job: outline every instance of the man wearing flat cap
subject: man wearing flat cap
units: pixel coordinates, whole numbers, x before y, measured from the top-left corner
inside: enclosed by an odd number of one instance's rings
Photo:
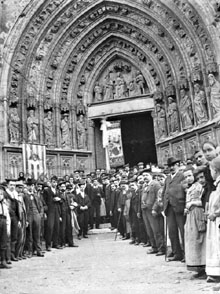
[[[184,247],[184,230],[185,218],[184,214],[185,202],[185,195],[184,190],[181,184],[184,178],[183,173],[179,171],[179,160],[173,157],[169,157],[167,163],[171,173],[167,176],[162,194],[162,197],[164,205],[164,212],[167,218],[167,224],[169,233],[169,237],[171,242],[172,253],[168,261],[173,261],[180,260],[184,261],[184,253],[183,255]],[[181,236],[182,242],[182,249],[181,247],[179,237],[179,231]]]

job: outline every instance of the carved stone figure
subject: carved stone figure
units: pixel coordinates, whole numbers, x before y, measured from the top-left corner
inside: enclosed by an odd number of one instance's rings
[[[193,115],[191,102],[190,98],[187,94],[185,90],[186,89],[181,89],[180,92],[180,99],[181,97],[180,104],[180,112],[183,128],[184,130],[192,126],[193,122]]]
[[[61,121],[61,126],[60,124],[61,132],[61,141],[62,147],[70,147],[70,132],[69,121],[69,117],[67,113],[66,113]]]
[[[124,79],[121,73],[119,72],[117,73],[116,84],[116,88],[115,86],[116,92],[114,98],[117,99],[123,98],[127,96],[127,87]]]
[[[9,123],[9,127],[10,143],[18,142],[20,139],[20,119],[18,115],[17,108],[11,108],[10,110]]]
[[[216,115],[220,115],[220,85],[219,80],[218,82],[213,74],[209,74],[208,76],[208,80],[210,88],[210,101],[213,108],[214,114]]]
[[[77,145],[78,149],[86,149],[86,129],[84,120],[84,116],[80,114],[79,119],[76,124],[77,136]]]
[[[54,136],[53,129],[53,122],[52,113],[53,112],[49,111],[48,110],[47,115],[44,119],[44,130],[45,140],[45,144],[49,145],[48,146],[53,144],[54,140],[53,141]]]
[[[83,103],[82,98],[79,98],[77,102],[76,109],[76,115],[81,115],[79,114],[85,115],[86,113],[86,109]]]
[[[104,100],[113,100],[114,98],[114,85],[112,79],[111,81],[110,72],[105,78],[104,96]]]
[[[195,113],[197,124],[203,123],[207,121],[208,120],[208,116],[207,112],[206,103],[205,93],[201,88],[200,90],[200,85],[197,83],[195,83],[194,86],[194,101]]]
[[[145,82],[144,78],[141,72],[139,71],[137,71],[136,76],[136,81],[138,89],[138,94],[145,94],[145,87],[144,89]]]
[[[35,111],[31,109],[29,112],[29,115],[27,119],[27,136],[28,142],[37,142],[38,138],[38,127],[39,121],[35,116]]]
[[[95,95],[94,97],[95,101],[99,101],[98,102],[102,101],[103,95],[103,90],[102,85],[101,87],[98,81],[95,83],[94,91]]]
[[[172,134],[178,131],[179,130],[178,119],[178,112],[177,105],[173,98],[172,97],[168,97],[168,104],[167,115],[168,123],[169,133]]]
[[[132,80],[130,80],[128,85],[129,97],[135,96],[139,94],[138,88],[136,83],[133,78]]]
[[[157,103],[159,104],[156,104],[157,121],[158,132],[159,138],[164,137],[167,135],[166,117],[166,115],[165,111],[161,105],[161,104]]]

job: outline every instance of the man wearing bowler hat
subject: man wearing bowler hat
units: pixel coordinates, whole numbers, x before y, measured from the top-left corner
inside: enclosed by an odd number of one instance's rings
[[[167,218],[167,223],[169,234],[169,236],[171,243],[172,252],[170,258],[167,260],[172,261],[182,260],[184,263],[184,256],[183,251],[181,248],[179,237],[179,231],[181,236],[183,249],[184,249],[184,229],[185,219],[184,215],[185,199],[185,194],[182,186],[182,182],[184,178],[183,173],[179,171],[179,160],[173,157],[169,157],[167,163],[171,173],[167,176],[162,194],[162,197],[164,205],[164,212]]]

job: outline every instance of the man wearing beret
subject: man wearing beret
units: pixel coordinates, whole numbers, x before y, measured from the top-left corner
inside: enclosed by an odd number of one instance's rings
[[[172,254],[168,260],[171,261],[182,260],[184,263],[184,257],[183,253],[184,247],[184,230],[185,218],[184,214],[185,202],[185,195],[184,190],[181,184],[184,178],[183,173],[179,171],[179,160],[173,157],[169,157],[167,163],[167,164],[170,169],[170,174],[167,176],[162,194],[162,197],[164,205],[164,212],[167,218],[167,224],[169,233],[169,237],[171,242]],[[179,237],[179,231],[181,236],[183,249],[181,247]]]

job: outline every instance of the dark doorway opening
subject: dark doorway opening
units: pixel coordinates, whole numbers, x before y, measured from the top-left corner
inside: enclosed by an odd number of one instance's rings
[[[150,112],[143,113],[133,114],[127,115],[123,115],[125,116],[111,118],[111,120],[121,120],[121,128],[123,147],[125,162],[130,164],[130,166],[134,166],[139,162],[144,162],[144,164],[150,164],[148,163],[157,164],[157,159],[155,143],[154,131],[153,124],[153,120]]]

